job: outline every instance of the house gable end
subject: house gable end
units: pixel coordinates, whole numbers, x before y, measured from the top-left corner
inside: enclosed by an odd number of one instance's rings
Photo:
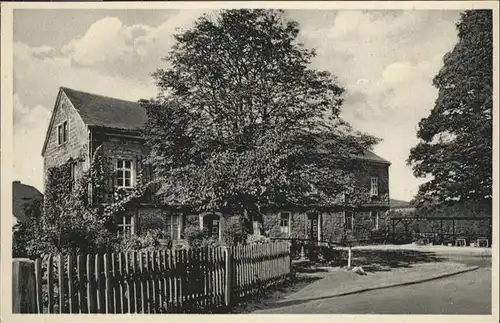
[[[45,154],[49,140],[55,125],[56,116],[61,108],[63,100],[70,104],[68,105],[78,117],[81,124],[85,126],[85,124],[80,114],[66,94],[62,88],[60,88],[55,102],[48,128],[46,134],[41,154],[45,158]]]
[[[52,111],[51,118],[49,122],[49,125],[47,129],[43,147],[42,148],[41,156],[44,157],[45,153],[52,130],[58,110],[59,110],[62,92],[62,90],[60,89],[56,98],[56,100]]]
[[[43,156],[44,182],[46,183],[47,179],[46,177],[50,168],[60,166],[71,160],[75,161],[75,176],[79,177],[88,166],[89,142],[89,130],[78,112],[74,107],[74,105],[65,94],[64,91],[60,91],[57,97],[55,106],[52,114],[44,144],[42,156]],[[63,140],[59,142],[59,133],[57,126],[66,123],[63,132]]]

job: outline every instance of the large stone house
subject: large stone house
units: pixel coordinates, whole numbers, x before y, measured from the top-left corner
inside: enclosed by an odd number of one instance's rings
[[[61,87],[58,93],[42,151],[45,175],[49,168],[61,165],[69,160],[73,161],[71,169],[73,179],[77,178],[88,166],[97,147],[101,147],[103,153],[110,158],[113,164],[115,177],[112,186],[119,188],[129,188],[135,186],[138,171],[145,167],[141,160],[148,154],[140,133],[146,121],[146,113],[138,103],[98,95]],[[340,203],[327,208],[317,209],[292,208],[268,212],[258,221],[254,221],[254,230],[275,237],[299,237],[324,241],[334,241],[339,239],[341,235],[353,233],[361,223],[368,223],[373,231],[384,229],[384,219],[389,207],[388,171],[390,163],[368,150],[363,156],[354,157],[365,160],[369,166],[364,172],[357,174],[358,185],[368,191],[369,195],[364,203],[355,209],[347,209]],[[134,234],[144,230],[161,229],[165,237],[173,240],[182,238],[184,227],[188,223],[197,225],[220,237],[228,220],[238,215],[223,216],[219,213],[191,214],[189,211],[162,205],[154,198],[153,194],[147,194],[142,201],[116,219],[115,227],[118,234]]]

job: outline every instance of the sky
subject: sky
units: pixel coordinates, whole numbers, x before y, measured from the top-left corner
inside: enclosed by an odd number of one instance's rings
[[[43,162],[41,151],[58,90],[62,86],[129,100],[154,97],[157,91],[151,75],[156,69],[166,67],[162,60],[174,43],[173,34],[178,30],[188,29],[203,12],[195,10],[48,10],[15,9],[14,14],[14,179],[43,190]],[[452,49],[458,40],[455,25],[460,15],[459,11],[444,10],[378,11],[292,10],[285,12],[287,18],[300,22],[300,40],[305,46],[316,49],[317,55],[311,63],[311,68],[331,71],[348,93],[340,115],[358,130],[380,137],[383,141],[374,147],[374,152],[391,162],[389,179],[391,198],[409,200],[414,196],[423,180],[414,177],[411,168],[405,164],[411,147],[417,144],[418,122],[429,114],[437,97],[437,90],[431,83],[443,64],[442,57]]]

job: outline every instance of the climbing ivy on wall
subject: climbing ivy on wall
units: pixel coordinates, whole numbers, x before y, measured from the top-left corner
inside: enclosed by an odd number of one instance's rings
[[[109,252],[118,251],[121,241],[113,231],[113,223],[116,215],[135,203],[142,197],[149,184],[143,180],[142,171],[138,172],[136,188],[126,190],[113,190],[112,185],[113,172],[109,158],[98,147],[87,170],[73,182],[71,172],[72,163],[77,161],[72,158],[62,165],[49,169],[47,174],[43,212],[42,216],[38,218],[33,217],[19,229],[23,231],[17,235],[24,238],[22,242],[24,245],[13,248],[17,253],[13,257],[38,257],[43,254],[52,253],[67,253],[71,252],[82,253]],[[21,242],[14,240],[14,244],[18,246]]]

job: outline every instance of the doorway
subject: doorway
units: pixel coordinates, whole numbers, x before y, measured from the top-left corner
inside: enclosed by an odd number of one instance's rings
[[[318,234],[319,230],[319,218],[318,213],[309,213],[307,222],[308,228],[308,235],[309,239],[317,241],[319,236]]]

